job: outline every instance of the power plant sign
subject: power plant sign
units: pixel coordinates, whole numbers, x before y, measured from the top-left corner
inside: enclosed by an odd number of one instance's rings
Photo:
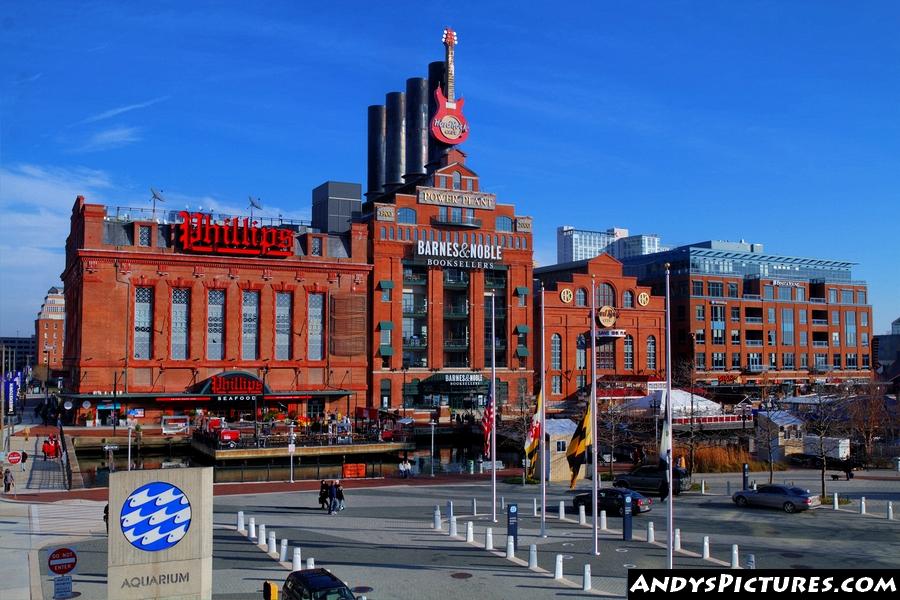
[[[455,99],[455,81],[454,48],[457,43],[457,35],[452,29],[446,28],[443,33],[443,41],[446,51],[447,75],[447,92],[446,97],[440,84],[435,91],[435,97],[438,107],[431,123],[431,132],[436,139],[448,145],[455,145],[463,143],[469,135],[469,128],[466,120],[462,113],[464,98]]]

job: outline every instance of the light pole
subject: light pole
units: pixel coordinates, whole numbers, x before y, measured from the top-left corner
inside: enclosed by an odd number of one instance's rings
[[[431,443],[430,466],[430,475],[433,479],[434,475],[434,446],[435,426],[436,424],[433,418],[429,423],[431,430]]]
[[[290,483],[294,483],[293,470],[293,458],[295,445],[294,430],[294,423],[292,419],[289,426],[289,449],[290,479]]]
[[[126,423],[128,423],[128,471],[132,470],[132,460],[131,456],[132,444],[132,425],[128,421],[127,412],[126,415]]]
[[[692,344],[692,363],[690,366],[690,413],[689,454],[690,469],[689,474],[693,474],[694,460],[694,396],[693,390],[694,382],[694,377],[696,366],[696,343],[695,339],[696,335],[693,331],[690,335]]]

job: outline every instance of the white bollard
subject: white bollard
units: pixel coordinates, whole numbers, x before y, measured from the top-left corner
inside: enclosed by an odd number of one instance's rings
[[[472,521],[468,521],[466,524],[466,542],[471,544],[474,540],[474,527]]]
[[[866,512],[866,501],[865,497],[861,497],[860,510],[860,514],[865,516]]]
[[[485,550],[493,550],[493,539],[492,528],[488,527],[485,533]]]
[[[602,530],[607,530],[607,517],[606,512],[607,511],[603,510],[600,513],[600,519],[599,528]]]
[[[591,590],[592,585],[591,572],[591,568],[590,564],[585,564],[583,574],[583,585],[582,590],[587,591]]]
[[[448,520],[453,518],[454,514],[453,509],[453,501],[448,499],[447,504],[447,508],[446,515]]]
[[[505,501],[505,497],[503,496],[501,496],[501,503],[500,505],[501,511],[505,511],[506,509]]]
[[[585,525],[586,523],[586,519],[585,506],[583,505],[579,505],[579,524],[581,525]]]
[[[732,545],[731,563],[730,568],[735,569],[739,568],[739,548],[737,544]]]
[[[833,510],[837,511],[839,509],[838,494],[839,493],[835,492],[833,494]]]
[[[451,517],[450,516],[449,532],[449,536],[453,537],[457,536],[457,520],[455,516]]]
[[[302,559],[301,548],[295,547],[293,550],[292,567],[292,571],[302,570]]]
[[[655,543],[655,536],[654,525],[652,521],[647,523],[647,543]]]
[[[706,493],[706,484],[705,480],[701,480],[701,495],[705,495]]]
[[[732,494],[731,489],[731,485],[730,481],[727,481],[726,484],[726,493],[729,498]]]
[[[242,510],[237,513],[237,531],[242,532],[245,530],[244,513]]]
[[[515,555],[515,551],[514,540],[513,536],[507,536],[506,553],[506,559],[513,559]]]
[[[267,552],[271,554],[277,552],[276,536],[276,532],[271,530],[268,534]]]
[[[892,501],[888,501],[887,506],[887,518],[888,520],[892,520],[894,519],[893,512],[893,506]]]
[[[564,521],[565,517],[565,506],[564,501],[560,501],[559,504],[559,519]]]
[[[676,528],[674,532],[674,551],[681,551],[681,532],[679,528]]]
[[[441,520],[441,515],[439,507],[435,505],[433,516],[433,523],[432,528],[439,531],[442,529]]]
[[[288,553],[288,541],[286,538],[282,538],[280,545],[279,560],[281,562],[286,562]]]
[[[253,541],[257,536],[255,520],[255,517],[250,517],[249,522],[249,531],[248,538]]]
[[[748,554],[745,566],[745,569],[752,570],[752,569],[756,569],[756,562],[755,555],[753,554]]]
[[[557,553],[556,557],[554,579],[559,580],[563,578],[563,555]]]
[[[477,500],[476,498],[472,498],[472,515],[475,516],[477,515]]]
[[[266,543],[266,529],[265,524],[260,524],[258,530],[259,535],[258,538],[258,543],[262,545]]]
[[[710,559],[710,542],[708,536],[703,536],[702,555],[702,559]]]
[[[533,514],[534,518],[539,516],[538,512],[538,508],[537,499],[533,497]]]
[[[757,483],[754,481],[752,485],[752,488],[755,492],[758,488]]]
[[[313,557],[308,557],[306,560],[306,569],[315,569],[315,561]]]
[[[529,547],[529,559],[528,568],[533,569],[537,568],[538,564],[537,553],[537,548],[536,544],[531,544]]]

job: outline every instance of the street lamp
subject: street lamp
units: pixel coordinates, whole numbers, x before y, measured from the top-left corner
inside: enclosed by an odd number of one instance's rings
[[[431,477],[434,477],[434,446],[435,426],[436,424],[433,418],[429,423],[431,430],[431,446],[430,463]]]
[[[290,483],[294,483],[293,470],[293,458],[295,445],[294,430],[294,422],[295,421],[291,420],[289,426],[289,451],[290,473]]]

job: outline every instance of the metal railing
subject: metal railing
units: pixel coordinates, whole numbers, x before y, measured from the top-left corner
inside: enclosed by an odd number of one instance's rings
[[[447,217],[433,216],[431,220],[432,225],[443,226],[455,226],[477,228],[482,227],[482,220],[472,217]]]
[[[444,317],[468,317],[469,313],[469,308],[465,305],[455,306],[449,305],[451,306],[445,306],[444,313]]]
[[[414,337],[412,338],[404,338],[402,344],[404,349],[427,349],[427,338],[420,338]]]
[[[745,317],[745,322],[748,323],[757,324],[761,324],[764,322],[763,321],[762,317]]]
[[[403,277],[403,281],[405,284],[418,285],[423,285],[427,284],[427,275],[421,274],[410,274],[404,273]]]
[[[817,326],[826,326],[829,324],[828,323],[827,319],[811,319],[812,325]]]
[[[61,446],[61,468],[63,472],[63,477],[66,490],[71,490],[72,486],[72,471],[66,439],[62,425],[60,424],[58,428],[58,434]]]
[[[160,208],[155,210],[144,207],[109,207],[106,211],[106,219],[123,222],[142,221],[156,221],[160,223],[180,224],[183,220],[180,216],[180,210],[167,210]],[[282,227],[311,227],[310,221],[277,217],[270,217],[253,214],[253,220],[259,226]],[[191,209],[186,212],[203,212],[203,214],[212,214],[214,223],[223,224],[225,219],[237,219],[249,218],[249,215],[237,215],[211,212]]]

